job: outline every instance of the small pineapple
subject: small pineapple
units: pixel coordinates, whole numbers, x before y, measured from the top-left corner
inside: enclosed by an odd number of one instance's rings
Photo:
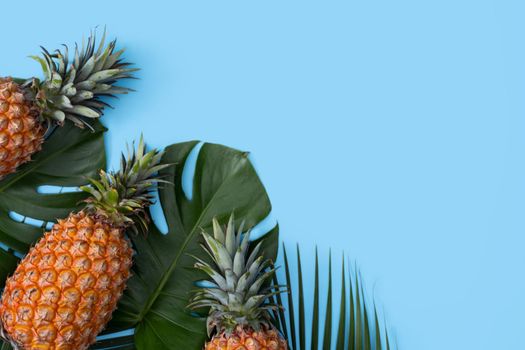
[[[137,71],[121,59],[124,50],[115,52],[116,40],[105,46],[105,32],[96,51],[96,40],[94,34],[89,37],[85,46],[79,51],[76,47],[73,61],[69,63],[69,54],[67,46],[52,53],[43,48],[42,57],[31,56],[41,64],[45,78],[42,82],[35,77],[26,81],[9,77],[0,78],[0,179],[15,171],[17,167],[30,160],[32,155],[41,149],[47,130],[56,125],[61,125],[68,119],[81,128],[86,126],[90,127],[89,120],[99,118],[108,104],[101,100],[101,96],[110,96],[127,93],[130,89],[114,85],[120,80],[132,77],[132,72]]]
[[[82,211],[70,214],[67,219],[58,221],[36,244],[22,260],[13,275],[7,280],[0,304],[0,316],[2,336],[12,344],[15,349],[34,350],[38,349],[59,350],[84,350],[95,341],[96,336],[108,323],[129,278],[133,252],[125,233],[127,229],[146,232],[148,219],[145,208],[153,203],[152,191],[157,183],[163,181],[154,174],[168,165],[159,163],[163,154],[155,150],[146,153],[142,138],[137,149],[123,158],[120,171],[108,173],[101,171],[99,180],[90,180],[92,187],[85,186],[81,188],[90,194]]]
[[[276,308],[268,302],[268,298],[274,294],[271,288],[266,288],[265,284],[275,273],[275,269],[268,269],[270,262],[259,254],[261,247],[260,242],[249,254],[249,241],[250,233],[242,234],[242,223],[236,234],[232,214],[225,232],[220,226],[217,220],[213,219],[213,237],[206,232],[202,233],[205,243],[203,247],[211,257],[216,266],[212,267],[204,261],[196,257],[198,261],[194,266],[207,274],[212,279],[211,286],[202,287],[193,297],[189,306],[194,309],[205,307],[211,307],[207,320],[208,336],[214,335],[206,344],[204,350],[287,350],[287,343],[270,322],[269,310]]]

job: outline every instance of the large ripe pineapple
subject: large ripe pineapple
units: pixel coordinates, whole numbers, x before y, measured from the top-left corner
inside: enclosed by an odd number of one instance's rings
[[[69,63],[69,53],[66,45],[63,51],[57,49],[53,54],[43,48],[42,57],[31,56],[41,64],[44,74],[44,80],[33,78],[25,81],[8,77],[0,79],[0,179],[16,170],[18,166],[30,160],[32,155],[40,150],[47,130],[56,125],[61,125],[68,119],[79,127],[90,126],[89,120],[99,118],[108,104],[101,100],[101,96],[109,96],[126,93],[131,89],[114,85],[120,80],[131,77],[136,68],[129,68],[129,64],[121,59],[124,50],[115,52],[116,41],[112,41],[105,47],[105,33],[97,49],[95,36],[91,35],[81,49],[76,48],[73,61]]]
[[[0,317],[2,334],[16,349],[33,350],[84,350],[95,341],[96,336],[108,322],[125,287],[132,263],[132,248],[124,233],[128,229],[145,232],[147,225],[146,207],[153,203],[152,191],[160,180],[155,174],[168,165],[160,164],[162,153],[155,150],[146,153],[142,139],[137,150],[123,158],[120,171],[108,174],[101,170],[100,180],[91,180],[92,187],[81,188],[90,194],[82,211],[70,215],[67,219],[58,221],[29,252],[19,264],[14,274],[7,280],[0,304]]]
[[[213,220],[213,237],[206,232],[202,232],[205,242],[204,248],[211,257],[216,266],[212,267],[204,261],[198,258],[195,267],[203,271],[211,277],[210,285],[201,288],[193,297],[189,307],[196,309],[204,307],[210,307],[209,315],[207,319],[208,335],[213,335],[210,341],[206,343],[204,350],[287,350],[287,343],[273,326],[270,321],[269,310],[276,308],[268,302],[268,298],[273,295],[272,288],[267,287],[266,283],[275,273],[275,269],[268,269],[270,261],[264,261],[264,257],[260,255],[261,244],[257,245],[250,254],[249,249],[249,232],[243,235],[241,226],[236,233],[232,214],[225,232],[220,226],[217,220]]]

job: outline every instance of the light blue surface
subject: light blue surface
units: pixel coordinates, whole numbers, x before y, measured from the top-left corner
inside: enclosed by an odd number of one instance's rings
[[[143,133],[151,146],[162,147],[174,142],[196,139],[222,143],[250,151],[271,197],[285,243],[300,242],[306,254],[317,244],[323,257],[332,246],[336,258],[344,248],[360,266],[370,291],[385,308],[389,323],[394,327],[401,350],[523,349],[525,294],[525,160],[525,4],[519,0],[351,1],[144,1],[96,1],[84,2],[2,2],[0,74],[27,76],[38,73],[38,65],[25,57],[38,51],[39,43],[52,48],[64,42],[70,44],[95,25],[107,24],[110,34],[119,36],[120,45],[128,48],[127,57],[141,66],[140,80],[130,84],[139,91],[121,99],[103,120],[111,130],[108,141],[113,167],[125,143]]]

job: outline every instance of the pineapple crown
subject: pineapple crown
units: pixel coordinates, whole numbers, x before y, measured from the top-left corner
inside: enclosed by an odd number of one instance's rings
[[[132,90],[128,88],[115,85],[122,79],[133,78],[133,72],[139,70],[135,68],[128,68],[131,64],[120,59],[125,50],[115,51],[116,40],[112,41],[105,46],[106,30],[96,50],[96,34],[92,32],[86,43],[83,39],[81,50],[76,44],[73,61],[69,63],[69,50],[65,44],[63,50],[56,50],[52,53],[42,47],[42,56],[30,56],[39,62],[46,78],[42,81],[36,78],[27,81],[24,85],[33,96],[36,106],[40,111],[41,119],[49,120],[61,125],[68,119],[81,128],[86,126],[92,129],[88,120],[99,118],[103,113],[104,108],[111,106],[100,98],[104,96],[114,97],[115,94],[125,94]]]
[[[232,214],[224,231],[215,217],[213,221],[213,236],[203,231],[204,244],[202,246],[212,259],[214,266],[197,257],[195,267],[205,273],[211,278],[210,285],[201,287],[192,297],[189,307],[195,309],[210,307],[207,323],[208,337],[215,331],[219,333],[225,332],[229,334],[239,326],[243,328],[250,327],[255,330],[270,327],[270,316],[269,311],[277,308],[277,306],[268,302],[269,298],[278,293],[268,284],[275,272],[270,260],[265,260],[261,252],[262,242],[259,242],[251,252],[249,248],[250,232],[242,233],[244,222],[240,226],[236,233],[234,222],[234,215]]]
[[[101,169],[99,179],[89,179],[91,186],[82,186],[81,190],[91,194],[86,200],[85,210],[101,218],[114,225],[125,228],[131,228],[135,233],[142,232],[147,232],[147,226],[149,219],[145,208],[154,203],[153,191],[158,183],[168,183],[158,176],[159,171],[172,165],[160,163],[163,153],[155,149],[146,153],[142,136],[138,147],[132,151],[128,150],[127,158],[122,154],[120,171],[107,173]]]

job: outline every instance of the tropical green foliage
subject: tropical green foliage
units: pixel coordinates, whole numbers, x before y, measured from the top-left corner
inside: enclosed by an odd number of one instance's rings
[[[285,279],[288,292],[287,298],[277,294],[275,302],[282,307],[274,316],[275,325],[289,341],[290,350],[328,350],[332,349],[343,350],[392,350],[392,341],[387,329],[380,320],[376,306],[367,304],[362,280],[359,273],[346,266],[344,256],[342,262],[341,289],[338,302],[334,300],[332,264],[331,255],[328,264],[328,283],[326,295],[320,295],[320,284],[319,261],[317,251],[315,257],[315,267],[314,282],[307,285],[314,285],[313,301],[305,300],[303,273],[299,248],[297,248],[297,264],[296,268],[297,280],[292,277],[292,266],[289,261],[286,249],[283,245]],[[305,315],[306,305],[312,305],[312,318],[308,321]],[[321,316],[320,303],[326,300],[326,312]],[[333,316],[337,312],[339,316],[337,322],[333,322]],[[277,285],[285,284],[279,282],[276,276],[274,283]],[[336,337],[332,337],[334,326],[337,331]],[[307,334],[309,334],[309,340],[307,344]]]
[[[201,349],[207,337],[205,317],[197,317],[186,307],[196,283],[207,278],[206,274],[194,268],[195,260],[193,256],[202,256],[202,230],[212,232],[212,221],[215,216],[221,224],[226,224],[230,215],[234,210],[237,224],[245,220],[245,227],[253,227],[267,216],[271,209],[269,198],[246,153],[216,144],[203,144],[197,158],[191,199],[187,198],[183,189],[182,176],[188,157],[199,142],[194,141],[169,146],[165,151],[163,161],[175,165],[160,172],[166,180],[173,184],[160,187],[160,200],[170,231],[164,236],[152,223],[147,237],[140,235],[130,235],[137,253],[132,277],[111,323],[110,329],[135,328],[135,346],[139,349]],[[278,227],[266,234],[262,249],[266,258],[274,260],[277,252]]]
[[[270,213],[271,205],[267,194],[245,152],[214,144],[204,144],[197,155],[191,195],[187,196],[183,187],[183,172],[191,170],[190,154],[200,145],[198,141],[170,145],[165,151],[163,161],[175,165],[161,170],[160,176],[171,184],[162,186],[159,191],[161,204],[168,226],[168,234],[163,234],[150,222],[148,235],[129,235],[137,253],[131,279],[106,333],[135,328],[135,335],[126,334],[100,341],[90,349],[171,349],[201,349],[206,339],[206,315],[193,313],[186,306],[198,281],[206,279],[206,274],[193,267],[196,255],[201,257],[202,229],[211,232],[215,216],[221,224],[226,224],[232,210],[239,222],[245,221],[245,227],[253,227]],[[8,249],[0,249],[0,284],[4,283],[6,276],[13,272],[19,257],[40,237],[46,224],[79,209],[86,194],[81,192],[45,194],[39,192],[38,187],[46,185],[72,187],[84,186],[87,177],[96,176],[98,169],[105,168],[105,158],[102,127],[96,122],[94,133],[79,129],[70,124],[56,130],[31,162],[21,167],[19,171],[0,181],[0,243]],[[284,249],[286,281],[289,286],[290,295],[277,295],[275,302],[283,306],[283,299],[288,299],[289,309],[273,313],[276,323],[287,338],[292,350],[315,349],[389,350],[392,346],[375,308],[366,305],[362,283],[358,274],[343,266],[341,298],[338,303],[332,300],[332,273],[330,260],[328,295],[320,295],[320,275],[317,255],[315,264],[314,297],[312,302],[305,300],[301,262],[299,251],[297,256],[298,282],[292,281],[289,261]],[[278,226],[250,245],[254,247],[261,241],[265,259],[275,260],[278,246]],[[24,217],[40,220],[41,225],[18,222],[10,217],[10,210]],[[313,315],[311,322],[304,316],[307,306],[312,305]],[[332,322],[336,306],[344,317]],[[320,304],[326,301],[328,311],[322,316]],[[337,327],[337,335],[332,337],[332,327]],[[8,344],[2,344],[1,350],[11,349]],[[308,345],[306,334],[312,335]]]
[[[168,235],[163,234],[151,223],[148,236],[129,235],[137,252],[132,278],[110,325],[106,333],[124,329],[135,328],[135,336],[126,335],[102,341],[94,345],[91,349],[200,349],[206,338],[205,317],[193,314],[186,306],[195,283],[206,278],[203,273],[193,268],[194,260],[190,255],[200,255],[201,231],[212,227],[212,218],[216,217],[224,224],[233,210],[240,223],[243,219],[248,227],[252,227],[265,218],[271,210],[269,198],[246,153],[219,145],[203,144],[196,162],[191,199],[186,198],[182,184],[182,173],[191,151],[198,146],[198,141],[171,145],[166,149],[163,161],[175,165],[161,171],[161,176],[173,185],[165,185],[160,190],[160,198],[169,229]],[[44,185],[75,187],[85,184],[86,178],[96,176],[98,169],[105,169],[105,155],[102,135],[103,129],[98,123],[94,133],[74,128],[73,124],[67,124],[52,135],[32,162],[21,167],[19,171],[0,182],[0,242],[9,247],[9,251],[0,249],[0,277],[3,284],[7,275],[13,272],[18,260],[13,249],[23,254],[41,235],[45,225],[78,209],[86,195],[80,192],[53,194],[41,194],[36,191],[38,187]],[[277,254],[278,226],[259,239],[266,258],[274,260]],[[25,216],[44,221],[41,227],[16,222],[9,218],[10,209]],[[2,350],[10,348],[4,343]]]

